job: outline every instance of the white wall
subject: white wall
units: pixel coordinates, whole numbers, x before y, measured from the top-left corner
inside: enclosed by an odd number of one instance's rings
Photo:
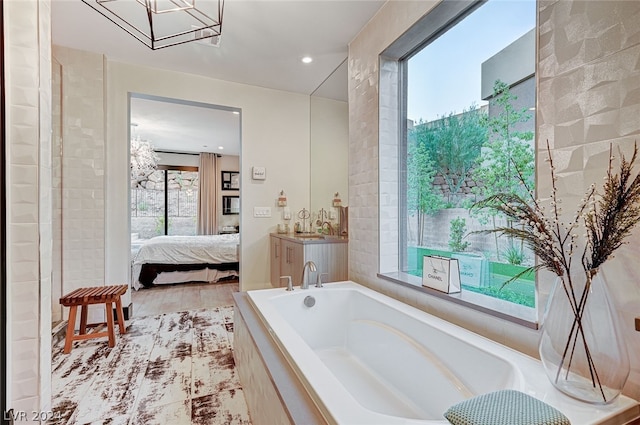
[[[602,180],[610,140],[628,147],[639,137],[640,99],[637,95],[640,84],[640,3],[624,1],[592,2],[566,0],[539,3],[539,33],[537,134],[539,150],[549,138],[553,150],[565,160],[561,162],[562,182],[560,196],[568,200],[563,204],[568,211],[588,184]],[[350,45],[349,62],[349,103],[350,125],[349,179],[350,235],[349,268],[350,278],[361,283],[533,356],[537,356],[538,332],[419,292],[378,278],[376,274],[380,266],[378,254],[378,222],[390,218],[379,214],[378,204],[391,206],[396,201],[378,188],[379,161],[385,141],[379,133],[378,108],[392,104],[393,99],[379,99],[379,54],[438,2],[425,1],[387,2]],[[632,369],[624,393],[640,400],[640,334],[633,329],[633,318],[640,315],[640,281],[636,265],[640,249],[640,228],[605,269],[622,320],[621,331],[628,345]],[[539,151],[538,165],[539,189],[543,194],[549,190],[547,165]]]
[[[199,155],[173,153],[159,152],[157,154],[159,159],[158,162],[159,165],[186,166],[199,166]]]
[[[213,104],[241,109],[242,139],[240,172],[241,176],[241,261],[240,280],[243,291],[269,287],[269,232],[274,232],[280,217],[275,201],[282,187],[287,191],[292,212],[309,206],[309,96],[234,83],[181,73],[158,70],[116,62],[107,61],[107,129],[106,148],[107,166],[106,173],[109,177],[106,188],[106,231],[109,236],[106,241],[106,280],[116,282],[128,279],[129,258],[128,209],[128,148],[127,143],[128,93],[139,93]],[[253,206],[272,206],[272,218],[253,218]],[[265,166],[267,178],[263,181],[252,181],[251,166]]]

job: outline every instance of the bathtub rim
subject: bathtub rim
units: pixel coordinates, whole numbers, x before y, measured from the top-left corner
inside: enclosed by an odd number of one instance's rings
[[[523,383],[526,384],[520,390],[540,399],[557,408],[564,413],[569,411],[574,412],[569,417],[573,415],[583,418],[588,415],[591,421],[574,423],[623,424],[630,420],[640,418],[640,406],[637,401],[621,395],[610,404],[603,406],[591,406],[573,399],[561,393],[554,388],[544,374],[540,375],[530,370],[518,371],[524,375]],[[476,347],[481,348],[483,344],[489,344],[497,348],[498,352],[509,353],[505,360],[514,356],[519,359],[518,366],[533,366],[540,369],[539,360],[460,326],[428,313],[353,281],[343,281],[326,284],[328,288],[339,288],[354,289],[395,308],[400,308],[411,316],[418,316],[419,321],[424,315],[428,317],[428,325],[432,321],[443,326],[445,331],[451,329],[461,332],[473,341],[480,341],[482,345]],[[265,327],[271,329],[259,308],[251,297],[266,298],[273,296],[281,297],[294,294],[312,294],[323,289],[310,288],[302,291],[298,286],[295,292],[287,292],[282,288],[274,288],[248,291],[248,304],[253,308]],[[299,366],[290,363],[290,355],[280,342],[278,338],[271,334],[272,339],[300,380],[300,374],[304,375],[304,371],[296,370]],[[435,421],[418,420],[414,423],[440,423]],[[302,384],[308,389],[309,385],[305,377]],[[320,397],[318,404],[326,404],[324,399]],[[597,423],[592,418],[597,416]],[[407,424],[414,421],[407,419]],[[318,397],[317,393],[312,396]]]

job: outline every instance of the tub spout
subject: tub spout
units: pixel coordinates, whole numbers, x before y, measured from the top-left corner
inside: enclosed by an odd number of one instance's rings
[[[300,289],[308,289],[308,280],[309,279],[305,280],[305,275],[308,274],[307,269],[311,271],[316,272],[317,270],[316,264],[312,261],[307,261],[304,266],[303,268],[300,286]]]

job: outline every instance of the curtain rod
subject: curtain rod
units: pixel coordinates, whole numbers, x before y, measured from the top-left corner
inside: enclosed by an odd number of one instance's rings
[[[160,150],[155,150],[155,152],[160,153],[173,154],[188,155],[199,156],[200,154],[201,153],[187,152],[174,151]],[[213,153],[218,157],[222,157],[222,155],[218,153]]]

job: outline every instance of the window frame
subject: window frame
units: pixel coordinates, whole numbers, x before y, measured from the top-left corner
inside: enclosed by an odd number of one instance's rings
[[[164,189],[163,193],[164,201],[164,211],[163,218],[164,216],[163,236],[169,235],[169,223],[168,194],[169,196],[168,187],[168,171],[179,171],[198,172],[199,168],[198,166],[165,165],[158,165],[156,170],[160,170],[164,171],[163,175],[164,183]]]
[[[449,294],[422,286],[422,280],[418,277],[402,272],[401,264],[407,264],[406,249],[401,249],[400,243],[407,240],[406,160],[407,150],[407,129],[406,110],[408,90],[408,60],[448,30],[484,4],[488,0],[472,0],[450,1],[443,0],[379,55],[379,152],[387,152],[395,144],[397,157],[392,160],[379,154],[379,268],[377,276],[382,279],[416,290],[422,293],[479,311],[533,329],[539,329],[539,310],[538,277],[536,273],[535,293],[536,306],[531,308],[470,291]],[[394,178],[391,172],[395,172],[395,193],[393,193]],[[539,28],[536,24],[536,35]]]

